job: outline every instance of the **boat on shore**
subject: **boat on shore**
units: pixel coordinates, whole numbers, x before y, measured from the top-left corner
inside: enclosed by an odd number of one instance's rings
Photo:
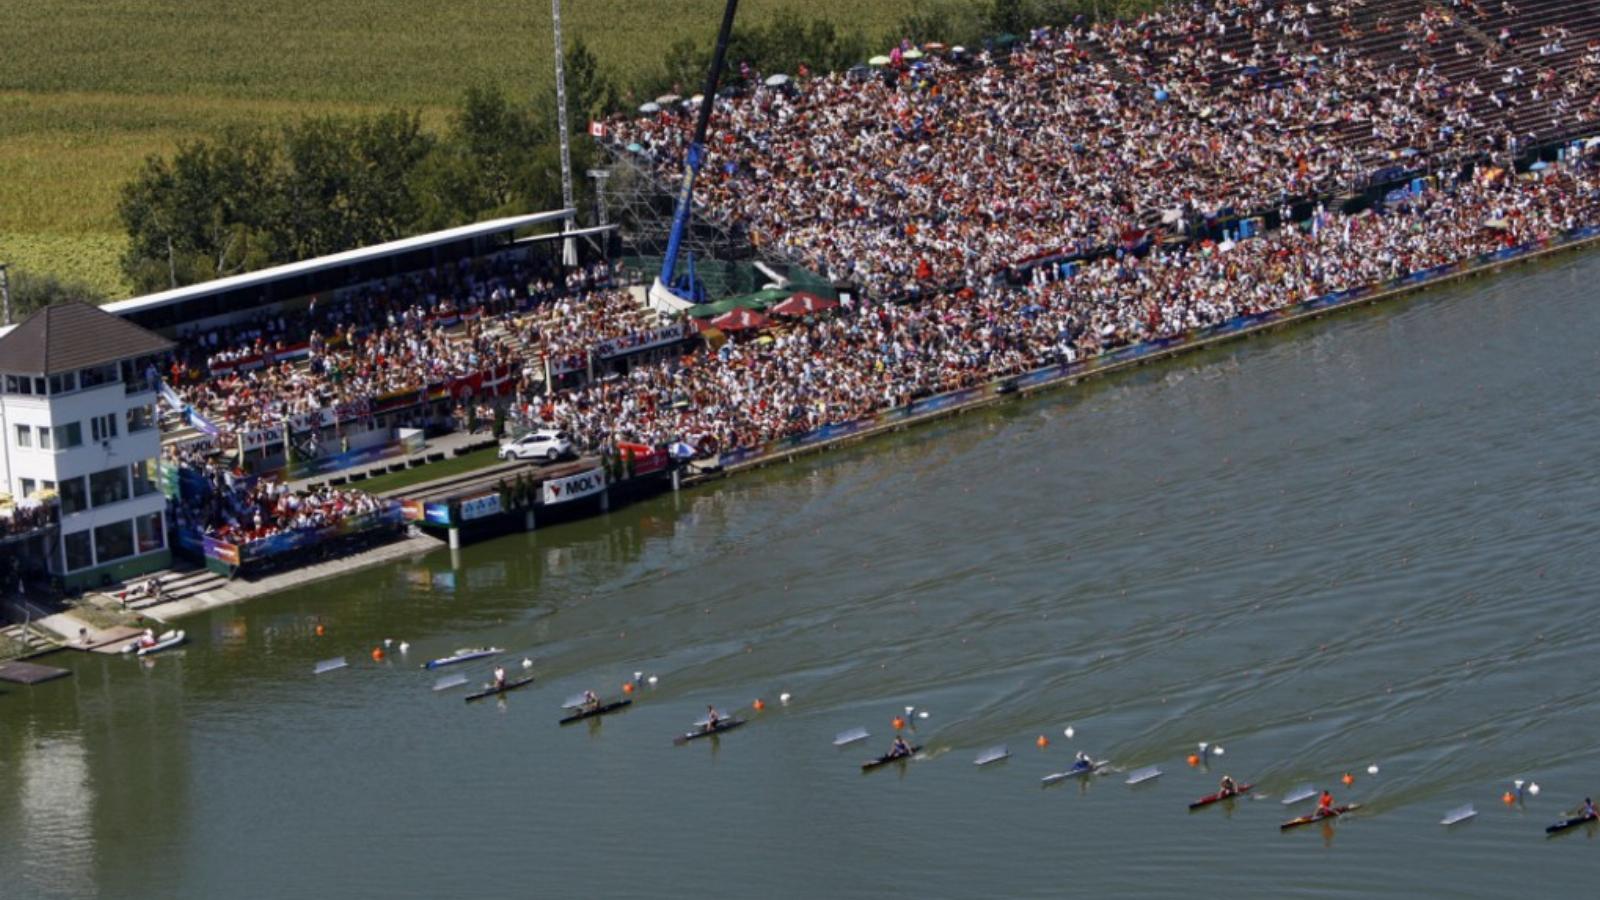
[[[434,669],[500,654],[505,652],[504,648],[490,647],[481,647],[479,648],[464,648],[456,650],[452,655],[431,660],[421,665],[423,669]]]

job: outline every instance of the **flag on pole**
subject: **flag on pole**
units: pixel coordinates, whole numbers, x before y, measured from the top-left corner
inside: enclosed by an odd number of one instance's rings
[[[606,126],[603,122],[595,120],[590,120],[588,127],[588,132],[592,137],[599,138],[605,137],[607,132]]]

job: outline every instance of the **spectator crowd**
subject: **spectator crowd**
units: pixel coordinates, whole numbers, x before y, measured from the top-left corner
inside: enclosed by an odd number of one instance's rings
[[[697,194],[714,215],[742,223],[757,243],[861,288],[861,300],[748,337],[712,341],[674,358],[630,366],[623,375],[554,386],[539,363],[575,372],[599,345],[661,325],[599,266],[562,274],[506,260],[468,261],[220,332],[189,335],[173,372],[188,402],[231,429],[244,429],[506,365],[518,372],[513,418],[566,430],[587,450],[626,441],[655,445],[684,441],[709,452],[758,445],[944,392],[1169,337],[1600,223],[1600,169],[1584,151],[1520,175],[1509,162],[1532,141],[1600,132],[1600,11],[1581,12],[1597,27],[1591,40],[1578,22],[1530,28],[1513,7],[1462,0],[1217,0],[1176,5],[1133,21],[1036,30],[1004,59],[914,55],[906,45],[883,70],[806,77],[768,88],[757,74],[737,96],[718,99],[717,131]],[[222,491],[201,512],[205,528],[244,540],[361,511],[362,496],[332,491],[300,496],[260,482],[240,492]],[[682,171],[691,107],[613,123],[609,137],[669,183]],[[1371,203],[1348,200],[1399,171],[1428,176]],[[292,350],[303,358],[240,365]],[[1239,229],[1242,217],[1273,227]]]

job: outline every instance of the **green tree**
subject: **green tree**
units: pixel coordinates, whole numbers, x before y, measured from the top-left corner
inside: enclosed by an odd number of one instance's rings
[[[265,195],[274,179],[276,148],[261,132],[251,129],[228,129],[213,140],[181,144],[171,161],[156,155],[146,159],[138,174],[123,188],[117,212],[130,240],[121,265],[137,290],[150,291],[230,275],[266,264],[272,258],[263,226],[271,214]]]
[[[20,321],[35,312],[55,303],[70,301],[80,301],[98,305],[107,299],[103,293],[86,282],[70,279],[64,279],[54,275],[38,275],[11,267],[7,272],[13,321]]]

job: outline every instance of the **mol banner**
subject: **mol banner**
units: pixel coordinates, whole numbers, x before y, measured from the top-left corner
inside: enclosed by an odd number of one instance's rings
[[[542,486],[543,503],[548,506],[566,502],[599,493],[605,489],[606,483],[604,471],[598,467],[574,475],[545,481]]]

